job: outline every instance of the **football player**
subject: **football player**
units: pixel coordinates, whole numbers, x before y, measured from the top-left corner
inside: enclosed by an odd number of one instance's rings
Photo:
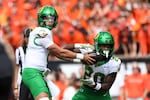
[[[78,47],[81,52],[89,53],[90,54],[94,53],[95,55],[94,57],[92,54],[92,57],[96,60],[95,64],[91,65],[88,64],[80,60],[78,60],[83,62],[81,63],[84,63],[84,76],[81,80],[82,84],[83,83],[78,91],[74,96],[72,99],[73,100],[111,100],[111,97],[109,93],[109,89],[110,89],[112,85],[115,80],[118,71],[119,71],[121,63],[121,60],[113,55],[114,51],[114,39],[111,33],[107,32],[103,31],[105,32],[99,32],[96,36],[94,40],[94,49],[88,49],[86,48],[90,48],[93,46],[88,46],[85,44],[76,44],[72,46],[67,47],[65,48],[73,47],[77,49]]]
[[[22,73],[22,79],[24,84],[28,87],[32,94],[35,100],[51,100],[52,98],[52,94],[47,85],[45,80],[44,80],[42,72],[43,73],[46,69],[47,71],[47,57],[49,53],[54,55],[61,59],[70,61],[74,61],[74,59],[81,59],[90,64],[92,64],[95,60],[92,58],[87,54],[76,53],[65,49],[61,48],[53,42],[52,33],[51,29],[52,30],[57,25],[58,21],[58,16],[56,11],[55,8],[54,8],[50,6],[45,6],[41,8],[38,13],[38,22],[39,26],[32,30],[30,34],[27,48],[25,58],[25,66]]]

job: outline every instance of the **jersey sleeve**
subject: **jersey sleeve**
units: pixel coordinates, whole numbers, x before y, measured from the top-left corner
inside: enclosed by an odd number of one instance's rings
[[[39,32],[36,37],[36,41],[35,39],[36,44],[44,47],[47,48],[51,45],[54,44],[52,36],[52,32],[47,30],[43,30],[39,31]]]
[[[82,54],[89,53],[89,51],[85,49],[79,49]]]
[[[79,49],[82,54],[89,53],[93,52],[94,50],[90,48],[81,48],[83,49]]]
[[[113,56],[112,61],[110,65],[111,66],[110,73],[117,72],[118,72],[121,66],[121,60],[119,58],[115,57],[114,58]]]

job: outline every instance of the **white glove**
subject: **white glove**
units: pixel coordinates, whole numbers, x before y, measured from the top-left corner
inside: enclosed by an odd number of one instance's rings
[[[90,87],[94,87],[95,86],[95,82],[94,82],[93,78],[88,78],[90,79],[81,79],[80,81],[84,84],[89,86]]]
[[[94,78],[90,78],[88,79],[83,79],[79,80],[84,84],[87,85],[92,88],[96,90],[100,90],[101,88],[101,83],[95,83],[93,79]]]

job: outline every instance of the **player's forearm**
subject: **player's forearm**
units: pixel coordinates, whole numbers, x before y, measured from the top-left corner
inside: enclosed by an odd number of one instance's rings
[[[76,44],[71,44],[67,45],[62,48],[67,49],[69,50],[77,53],[81,53],[80,49],[77,45],[76,47]]]
[[[61,50],[59,55],[63,58],[69,58],[73,59],[76,58],[76,53],[72,52],[68,50],[63,49]]]
[[[58,57],[59,58],[63,59],[66,58],[74,59],[76,57],[76,53],[73,52],[69,50],[61,48],[57,45],[55,44],[54,44],[50,46],[49,45],[48,49],[50,52],[51,53]]]
[[[13,84],[13,88],[15,89],[18,88],[17,82],[18,76],[19,66],[17,64],[14,69]]]
[[[101,89],[105,91],[107,91],[111,88],[112,84],[110,83],[102,83],[101,85]]]
[[[75,53],[71,51],[64,49],[60,51],[59,56],[60,58],[70,60],[72,61],[72,59],[77,59],[75,58],[79,59],[83,59],[84,57],[84,55],[79,53]]]
[[[101,89],[106,91],[110,89],[112,85],[115,80],[117,73],[115,72],[113,73],[112,73],[107,76],[106,77],[104,80],[104,81],[101,85]]]
[[[61,48],[55,44],[50,46],[49,45],[48,50],[49,50],[51,54],[53,54],[57,57],[63,59],[67,60],[66,59],[68,60],[68,58],[70,62],[70,60],[73,61],[75,59],[83,60],[89,64],[94,64],[95,60],[95,59],[92,58],[87,54],[76,53],[66,49]]]
[[[116,73],[113,73],[109,74],[109,75],[105,77],[104,82],[100,83],[98,82],[94,82],[93,78],[87,79],[80,80],[86,85],[87,85],[96,90],[101,90],[108,91],[111,87],[115,79],[116,75]],[[90,83],[90,84],[89,85],[89,83]]]
[[[74,45],[75,44],[68,44],[62,48],[67,49],[73,51],[74,48],[75,50]]]

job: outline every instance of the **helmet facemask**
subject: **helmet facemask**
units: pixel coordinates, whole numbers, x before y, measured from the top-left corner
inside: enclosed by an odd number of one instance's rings
[[[51,29],[52,29],[55,21],[55,17],[51,16],[43,16],[42,19],[43,19],[43,23],[44,23],[46,28]]]
[[[98,51],[100,55],[101,55],[107,58],[111,56],[113,52],[113,45],[109,44],[102,44],[98,45],[99,47],[98,46],[99,50],[100,51]]]

